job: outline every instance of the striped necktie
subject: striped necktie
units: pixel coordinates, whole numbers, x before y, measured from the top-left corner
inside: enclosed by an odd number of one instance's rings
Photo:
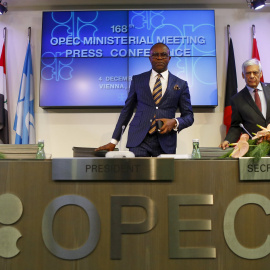
[[[255,89],[254,92],[255,102],[260,111],[262,111],[261,105],[261,101],[258,93],[258,89]]]
[[[157,78],[154,87],[152,95],[156,105],[158,105],[162,97],[162,87],[160,77],[163,75],[159,74],[158,73]],[[152,122],[149,132],[149,134],[153,134],[156,130],[156,115],[154,115],[154,120]]]

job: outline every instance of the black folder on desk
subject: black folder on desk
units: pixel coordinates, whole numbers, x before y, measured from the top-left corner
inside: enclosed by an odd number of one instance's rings
[[[224,155],[233,148],[227,148],[224,150],[219,147],[200,147],[200,151],[202,159],[203,158],[218,158]]]
[[[107,150],[95,151],[96,148],[80,147],[74,147],[72,148],[73,152],[73,157],[105,157],[106,153],[108,152]],[[114,151],[118,151],[117,147]]]

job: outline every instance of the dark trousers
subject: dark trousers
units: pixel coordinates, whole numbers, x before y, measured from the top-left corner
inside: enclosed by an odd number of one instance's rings
[[[155,131],[155,133],[150,135],[149,133],[148,133],[143,141],[139,146],[135,147],[129,148],[130,151],[134,153],[136,157],[156,157],[160,155],[161,154],[165,154],[160,145],[158,140],[158,136],[162,136],[163,135],[158,135]]]

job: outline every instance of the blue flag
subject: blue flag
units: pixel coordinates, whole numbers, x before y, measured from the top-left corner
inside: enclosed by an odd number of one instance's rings
[[[21,81],[18,99],[15,118],[14,122],[14,126],[13,128],[16,132],[15,144],[35,144],[36,140],[35,135],[34,107],[34,93],[33,76],[32,63],[30,42],[29,42],[26,54],[22,76]]]

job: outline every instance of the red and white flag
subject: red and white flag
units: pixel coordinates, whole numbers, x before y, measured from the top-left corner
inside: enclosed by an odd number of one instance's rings
[[[253,45],[252,54],[252,58],[255,58],[259,60],[260,61],[259,51],[258,50],[256,37],[254,35],[253,40]],[[264,81],[263,74],[260,80],[261,82],[265,82]]]
[[[0,143],[3,144],[9,144],[9,139],[8,120],[8,113],[7,100],[6,81],[6,73],[5,54],[5,44],[3,44],[3,46],[0,61]]]

